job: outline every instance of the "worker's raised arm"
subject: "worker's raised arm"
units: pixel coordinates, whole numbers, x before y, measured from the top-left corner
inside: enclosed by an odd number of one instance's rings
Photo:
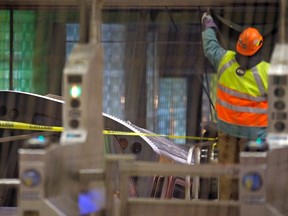
[[[215,69],[217,72],[217,69],[219,65],[219,63],[226,51],[220,44],[217,38],[216,33],[217,26],[214,21],[212,17],[206,11],[201,18],[203,32],[202,33],[202,38],[204,54],[208,59]]]

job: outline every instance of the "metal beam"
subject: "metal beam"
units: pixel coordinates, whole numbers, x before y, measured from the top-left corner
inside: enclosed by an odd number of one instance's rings
[[[203,7],[220,6],[238,4],[244,3],[246,4],[275,3],[279,2],[279,0],[219,0],[157,0],[159,1],[153,0],[147,0],[143,1],[139,0],[103,0],[103,8],[106,9],[121,8],[125,9],[150,8],[164,8],[162,7],[176,8]],[[78,7],[81,0],[0,0],[0,6],[24,6],[22,7],[29,6],[46,6],[50,7],[53,6],[60,7],[73,6]],[[88,4],[91,4],[92,0],[86,0]]]

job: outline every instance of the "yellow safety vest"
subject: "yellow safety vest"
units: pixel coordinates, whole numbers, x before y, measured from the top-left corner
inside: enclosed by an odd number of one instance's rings
[[[221,60],[218,69],[218,77],[217,98],[216,107],[218,119],[230,124],[242,126],[265,127],[268,125],[268,118],[267,114],[268,104],[267,98],[268,90],[268,71],[270,64],[263,61],[252,68],[245,71],[239,69],[240,67],[235,58],[236,52],[228,51]]]

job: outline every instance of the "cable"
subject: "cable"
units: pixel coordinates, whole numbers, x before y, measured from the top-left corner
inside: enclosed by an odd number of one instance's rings
[[[201,78],[198,76],[197,76],[200,81],[203,88],[206,94],[206,95],[208,98],[210,105],[210,110],[211,120],[213,120],[213,115],[211,107],[212,107],[215,112],[215,107],[209,93],[210,92],[209,88],[208,77],[207,72],[208,71],[204,70],[204,76],[205,74],[207,89],[203,82]],[[203,31],[202,27],[202,23],[201,19],[202,19],[200,14],[201,10],[201,8],[199,5],[199,16],[200,24],[201,32]],[[210,13],[210,8],[208,8],[207,12]]]

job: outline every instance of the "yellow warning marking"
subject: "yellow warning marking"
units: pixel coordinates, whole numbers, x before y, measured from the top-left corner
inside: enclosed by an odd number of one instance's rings
[[[63,127],[53,126],[49,126],[33,124],[19,122],[7,121],[0,121],[0,128],[7,129],[29,130],[44,131],[61,132],[63,131]],[[103,130],[103,134],[106,135],[113,135],[132,136],[136,136],[157,137],[164,137],[172,139],[184,139],[203,140],[216,140],[216,138],[211,138],[191,136],[171,135],[151,133],[139,133],[133,132],[117,131]]]

